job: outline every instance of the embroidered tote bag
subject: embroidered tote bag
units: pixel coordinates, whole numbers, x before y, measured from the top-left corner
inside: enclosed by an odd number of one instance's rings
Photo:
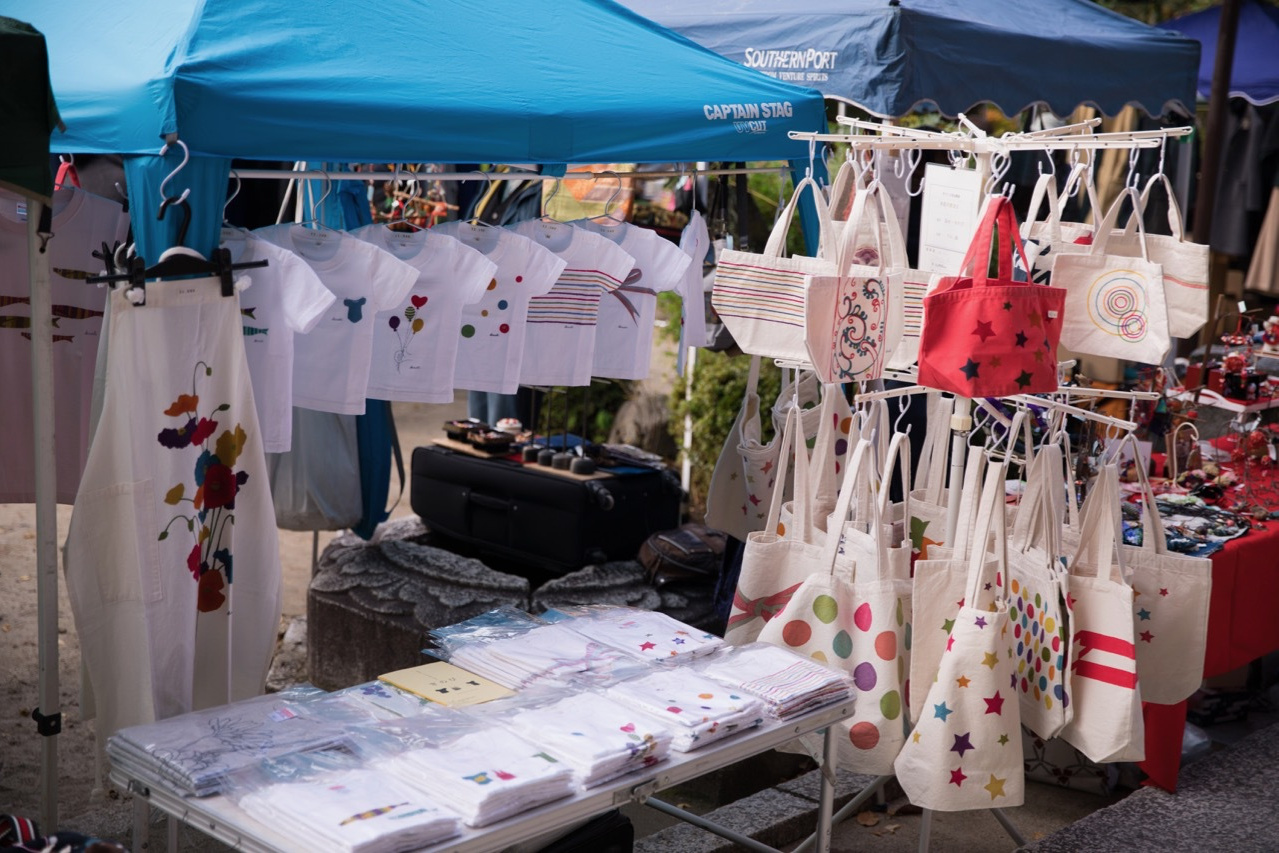
[[[902,329],[901,275],[906,263],[904,241],[885,189],[878,181],[857,192],[850,218],[839,231],[834,251],[836,271],[832,275],[814,275],[805,293],[805,338],[809,360],[824,383],[876,379],[881,376],[889,354],[900,338]]]
[[[1066,290],[1066,319],[1061,331],[1061,343],[1075,352],[1151,364],[1161,364],[1171,344],[1161,265],[1149,260],[1146,237],[1140,215],[1135,215],[1139,253],[1132,257],[1110,251],[1109,244],[1119,208],[1127,198],[1139,212],[1141,199],[1130,188],[1120,193],[1100,224],[1088,253],[1061,255],[1054,263],[1053,283]]]
[[[1046,393],[1058,387],[1056,351],[1061,333],[1066,290],[1012,280],[1012,257],[1014,249],[1026,258],[1010,200],[994,196],[989,202],[957,278],[948,276],[924,300],[925,318],[919,357],[919,384],[967,397],[998,397],[1021,393]],[[988,275],[987,261],[994,246],[999,264],[996,278]]]
[[[1181,213],[1169,179],[1161,172],[1150,179],[1140,195],[1143,210],[1156,181],[1166,188],[1169,200],[1168,215],[1170,235],[1145,234],[1146,249],[1150,260],[1162,266],[1164,291],[1170,337],[1187,338],[1195,334],[1208,319],[1209,246],[1188,241],[1185,237]],[[1110,236],[1110,250],[1115,254],[1139,257],[1141,253],[1140,242],[1131,217],[1125,229]]]
[[[783,257],[786,237],[798,201],[805,189],[811,189],[816,205],[824,241],[831,232],[825,201],[819,188],[809,177],[799,183],[773,228],[762,255],[732,250],[722,253],[716,270],[711,299],[713,307],[743,351],[751,354],[807,363],[808,355],[804,340],[805,292],[813,275],[829,275],[835,272],[834,261],[807,257]]]
[[[935,681],[930,683],[922,714],[893,765],[898,781],[912,803],[931,810],[952,811],[1021,805],[1024,798],[1024,776],[1019,704],[1010,686],[1014,668],[1005,584],[1007,579],[1004,485],[1007,464],[990,464],[987,469],[969,559],[963,606],[957,609]],[[986,560],[986,541],[993,540],[995,561]],[[985,593],[995,596],[988,606],[976,606]]]

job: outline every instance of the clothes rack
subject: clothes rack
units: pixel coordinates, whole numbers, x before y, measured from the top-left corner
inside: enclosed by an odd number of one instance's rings
[[[274,169],[235,169],[241,180],[278,180],[383,181],[409,181],[413,180],[450,181],[596,180],[603,178],[616,179],[664,179],[684,177],[762,174],[789,174],[789,167],[695,168],[679,170],[639,171],[571,171],[561,175],[522,171],[499,172],[483,171],[445,172],[421,174],[403,170],[383,172],[343,172],[304,168],[294,170]]]

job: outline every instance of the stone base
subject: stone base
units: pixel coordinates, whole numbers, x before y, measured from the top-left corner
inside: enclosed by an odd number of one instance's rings
[[[379,614],[365,609],[346,595],[309,590],[307,604],[309,637],[307,659],[309,678],[312,684],[326,690],[333,691],[372,680],[385,673],[430,662],[421,650],[429,644],[425,629],[411,616]]]

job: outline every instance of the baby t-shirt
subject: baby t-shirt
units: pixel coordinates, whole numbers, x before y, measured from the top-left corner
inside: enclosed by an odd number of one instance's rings
[[[686,347],[704,347],[707,343],[706,332],[703,264],[710,247],[709,231],[704,218],[699,211],[693,211],[689,221],[681,234],[680,249],[690,256],[691,262],[685,272],[680,290],[682,298],[681,353],[681,364]]]
[[[108,288],[85,283],[86,278],[104,271],[105,263],[91,254],[106,244],[111,251],[127,236],[129,219],[119,203],[67,185],[55,193],[52,220],[53,237],[48,242],[52,312],[53,372],[51,386],[38,392],[54,394],[56,501],[73,504],[88,456],[91,402]],[[29,503],[35,500],[32,404],[32,349],[26,199],[0,190],[0,394],[7,403],[0,412],[0,503]]]
[[[294,253],[243,229],[223,228],[221,244],[230,251],[234,263],[267,260],[268,267],[248,270],[243,273],[253,284],[240,294],[245,349],[264,449],[267,453],[285,453],[291,449],[295,334],[303,335],[311,331],[335,301],[335,296],[326,289],[310,266]]]
[[[505,228],[454,221],[435,226],[431,231],[447,234],[482,252],[497,265],[498,270],[479,301],[463,306],[459,326],[454,336],[458,346],[453,382],[455,388],[512,395],[518,390],[527,328],[527,317],[530,300],[551,290],[566,265],[564,260],[532,239]]]
[[[610,239],[635,259],[635,264],[622,286],[603,298],[600,305],[592,370],[594,376],[619,379],[636,380],[646,378],[649,373],[658,292],[682,289],[684,274],[692,262],[689,255],[654,231],[627,223],[611,224],[590,220],[581,220],[573,224]]]
[[[342,414],[362,414],[364,410],[372,353],[374,318],[379,311],[390,310],[403,301],[418,278],[418,270],[385,251],[342,232],[285,223],[260,229],[256,233],[268,241],[299,254],[336,298],[313,331],[295,340],[293,406]]]
[[[581,386],[589,384],[596,344],[596,332],[601,298],[621,287],[635,262],[632,256],[606,237],[563,223],[532,219],[508,227],[556,253],[567,263],[551,292],[531,300],[528,315],[529,329],[526,337],[520,383],[527,385]]]
[[[351,234],[390,253],[413,266],[419,275],[408,296],[390,310],[378,313],[374,321],[372,358],[367,397],[374,399],[428,403],[449,403],[454,399],[454,368],[458,349],[456,332],[464,305],[479,301],[497,273],[497,265],[478,251],[445,234],[434,231],[396,232],[378,223],[355,230]]]

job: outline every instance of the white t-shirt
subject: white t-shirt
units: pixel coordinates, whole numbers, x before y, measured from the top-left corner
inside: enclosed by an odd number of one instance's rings
[[[691,262],[684,275],[680,289],[682,300],[681,351],[689,347],[703,347],[707,345],[706,332],[703,264],[710,247],[709,233],[704,217],[697,211],[693,211],[689,221],[681,235],[680,248],[689,255]]]
[[[513,395],[518,389],[526,336],[529,301],[534,297],[549,292],[565,267],[565,261],[533,240],[507,229],[454,221],[435,226],[431,231],[447,234],[482,252],[498,266],[498,272],[478,302],[463,306],[457,336],[458,349],[453,382],[455,388]]]
[[[551,292],[530,301],[528,316],[529,330],[526,338],[520,383],[527,385],[584,386],[590,382],[595,347],[597,322],[601,297],[620,288],[635,262],[631,255],[607,238],[564,223],[529,220],[508,227],[556,253],[567,263]]]
[[[54,194],[53,236],[48,244],[53,322],[53,372],[51,385],[40,392],[53,394],[56,465],[56,501],[73,504],[88,455],[94,374],[108,288],[84,283],[84,278],[104,272],[105,264],[91,255],[105,243],[112,249],[127,236],[129,219],[119,203],[68,186]],[[0,191],[0,399],[6,401],[0,412],[0,503],[29,503],[35,500],[32,404],[32,381],[26,201],[15,194]]]
[[[592,374],[599,377],[635,380],[646,378],[649,373],[658,292],[680,289],[691,258],[677,246],[652,230],[626,223],[612,224],[583,219],[573,224],[610,239],[636,260],[622,287],[601,300]]]
[[[378,313],[374,326],[373,353],[368,389],[368,398],[423,403],[450,403],[454,398],[453,381],[462,306],[479,301],[494,278],[499,267],[481,253],[450,236],[432,231],[395,232],[379,224],[356,229],[352,234],[412,265],[419,275],[409,295],[390,310]]]
[[[264,448],[266,453],[285,453],[291,449],[294,354],[294,334],[309,333],[336,300],[307,263],[295,254],[245,230],[225,227],[222,232],[222,246],[229,249],[234,263],[267,260],[268,267],[243,271],[253,284],[241,292],[241,312],[246,354]]]
[[[417,269],[383,250],[344,233],[286,223],[261,229],[256,234],[295,253],[305,260],[336,299],[313,330],[295,341],[293,406],[342,414],[363,414],[371,360],[375,317],[378,312],[391,309],[404,300],[419,275]]]

